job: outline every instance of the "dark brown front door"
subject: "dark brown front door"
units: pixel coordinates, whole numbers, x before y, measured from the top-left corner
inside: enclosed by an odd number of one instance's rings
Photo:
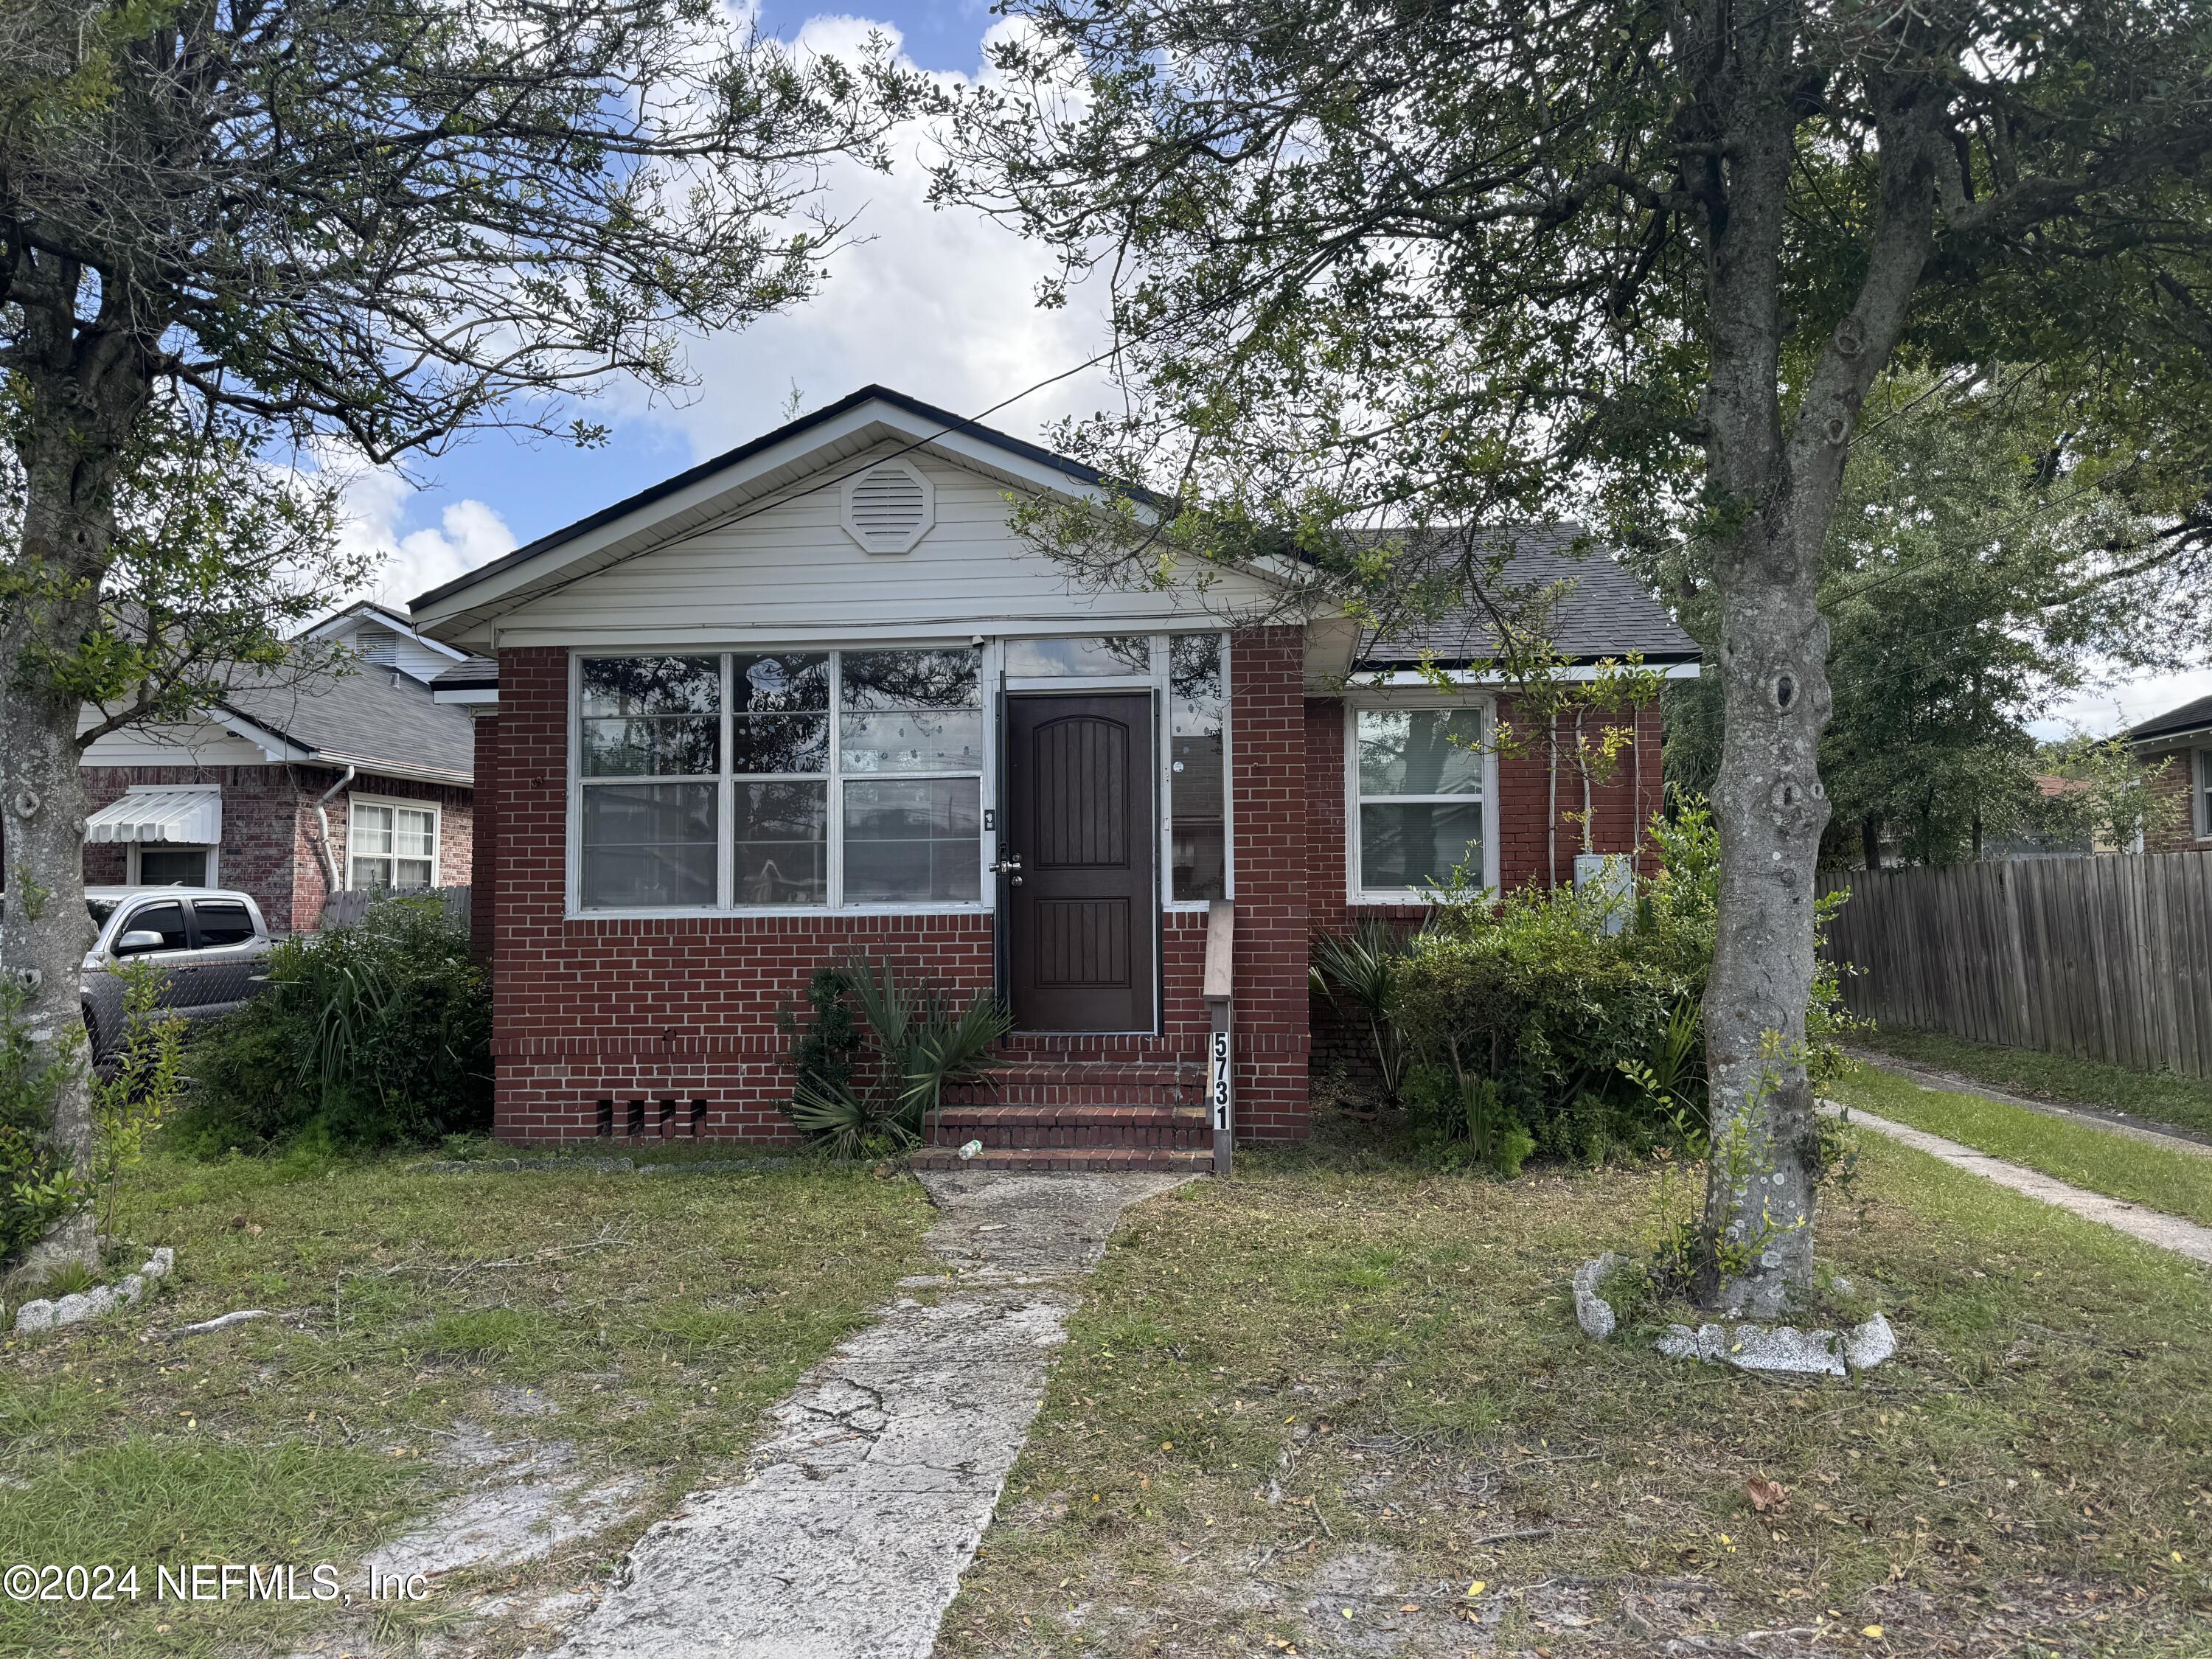
[[[1027,1030],[1138,1031],[1153,1027],[1158,923],[1151,700],[1145,693],[1009,697],[1006,731],[1008,831],[1000,846],[1021,860],[1020,883],[1001,889],[1011,939],[1010,992],[1017,1026]]]

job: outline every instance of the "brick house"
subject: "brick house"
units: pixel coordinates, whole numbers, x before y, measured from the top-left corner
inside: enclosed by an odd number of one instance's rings
[[[2160,830],[2146,837],[2144,852],[2200,850],[2212,844],[2212,695],[2193,701],[2131,727],[2125,734],[2137,758],[2148,765],[2171,759],[2160,780],[2160,791],[2174,805]]]
[[[428,681],[467,654],[427,638],[392,612],[366,604],[345,610],[308,629],[303,637],[343,657],[345,671],[238,687],[198,721],[122,729],[94,740],[82,765],[88,801],[84,867],[88,884],[216,885],[245,890],[255,899],[273,932],[313,930],[332,889],[465,884],[472,873],[473,738],[467,714],[435,701]]]
[[[1087,467],[893,392],[871,386],[414,600],[414,625],[471,658],[440,676],[434,694],[476,715],[478,809],[474,916],[495,966],[497,1133],[520,1143],[619,1133],[781,1139],[789,1081],[778,1019],[817,968],[865,953],[961,991],[995,985],[1018,1026],[991,1091],[946,1115],[951,1137],[983,1139],[994,1158],[1043,1165],[1117,1158],[1167,1161],[1207,1133],[1196,1100],[1209,1024],[1200,982],[1213,906],[1234,907],[1233,1076],[1239,1135],[1285,1141],[1309,1133],[1309,937],[1365,914],[1419,915],[1428,882],[1462,864],[1488,884],[1572,879],[1583,787],[1484,745],[1510,703],[1471,665],[1486,654],[1469,627],[1382,645],[1342,618],[1284,623],[1279,589],[1296,568],[1247,568],[1133,591],[1087,586],[1007,528],[1009,495],[1097,489]],[[1611,559],[1571,560],[1559,536],[1531,537],[1516,568],[1572,576],[1553,634],[1581,663],[1635,650],[1670,673],[1694,673],[1697,647]],[[1631,758],[1589,799],[1596,850],[1631,855],[1661,790],[1656,710],[1642,716]],[[1424,659],[1459,682],[1442,691],[1423,679]]]

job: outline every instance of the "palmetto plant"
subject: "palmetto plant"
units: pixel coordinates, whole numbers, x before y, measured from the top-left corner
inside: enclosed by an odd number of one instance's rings
[[[979,990],[963,1005],[956,1006],[932,981],[904,981],[895,969],[860,957],[842,969],[845,988],[876,1042],[878,1064],[872,1081],[800,1077],[789,1113],[799,1130],[837,1158],[912,1146],[939,1111],[946,1086],[976,1081],[1002,1061],[991,1050],[1011,1027],[1011,1015],[991,992]]]
[[[1320,934],[1312,941],[1310,980],[1312,992],[1366,1021],[1387,1100],[1397,1103],[1414,1054],[1395,1015],[1401,970],[1410,949],[1407,935],[1382,919],[1369,917],[1348,934]]]

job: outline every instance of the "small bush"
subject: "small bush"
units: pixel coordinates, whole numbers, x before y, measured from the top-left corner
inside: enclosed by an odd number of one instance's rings
[[[392,898],[374,906],[361,923],[282,941],[271,950],[264,994],[195,1037],[187,1064],[196,1088],[176,1124],[176,1138],[187,1149],[214,1155],[233,1147],[258,1152],[307,1138],[345,1148],[434,1144],[447,1136],[489,1129],[491,1103],[489,976],[468,955],[466,933],[434,902]]]
[[[20,982],[0,982],[0,1268],[12,1264],[54,1223],[68,1214],[79,1200],[79,1190],[64,1170],[46,1137],[52,1125],[53,1104],[64,1073],[62,1063],[40,1061],[20,1013],[30,994]]]

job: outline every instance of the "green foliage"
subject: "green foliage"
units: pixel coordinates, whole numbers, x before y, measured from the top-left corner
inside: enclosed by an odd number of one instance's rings
[[[999,1063],[991,1048],[1011,1027],[1011,1013],[988,990],[978,990],[966,1004],[955,1006],[932,981],[905,981],[893,967],[862,957],[816,975],[808,992],[816,1016],[794,1052],[795,1083],[787,1114],[811,1142],[841,1160],[901,1152],[918,1142],[946,1086],[977,1081]],[[874,1040],[873,1066],[863,1066],[852,1037],[848,998]]]
[[[268,957],[266,991],[195,1039],[188,1060],[196,1088],[177,1127],[185,1145],[204,1153],[273,1149],[310,1133],[343,1146],[422,1145],[489,1126],[489,977],[468,955],[466,933],[433,900],[393,898],[374,904],[360,924],[280,941]]]
[[[1381,918],[1369,917],[1348,934],[1316,936],[1310,948],[1310,980],[1311,993],[1366,1023],[1386,1100],[1397,1104],[1404,1091],[1412,1051],[1398,1018],[1396,1006],[1401,967],[1411,948],[1406,933]]]
[[[2123,737],[2101,739],[2079,733],[2040,746],[2037,759],[2043,769],[2078,787],[2057,794],[2037,797],[2033,827],[2047,836],[2081,842],[2087,848],[2131,851],[2139,839],[2154,843],[2178,824],[2186,811],[2186,791],[2172,787],[2167,776],[2177,763],[2171,754],[2147,766]]]
[[[94,1074],[91,1083],[91,1108],[94,1132],[90,1184],[99,1206],[98,1230],[103,1236],[112,1231],[117,1191],[124,1172],[141,1161],[148,1136],[171,1115],[181,1094],[185,1021],[164,1007],[166,979],[153,963],[142,961],[123,965],[125,1028],[122,1043],[111,1067]]]
[[[1505,1100],[1498,1083],[1488,1078],[1459,1075],[1441,1066],[1425,1065],[1413,1068],[1405,1091],[1409,1119],[1417,1146],[1431,1161],[1446,1168],[1479,1167],[1510,1180],[1517,1175],[1537,1143]]]
[[[1717,936],[1719,858],[1717,831],[1703,805],[1686,803],[1650,826],[1661,867],[1638,881],[1629,925],[1616,927],[1613,900],[1587,890],[1524,888],[1497,900],[1468,893],[1443,906],[1398,966],[1392,1006],[1405,1042],[1425,1058],[1407,1090],[1418,1139],[1505,1145],[1485,1123],[1519,1125],[1544,1154],[1584,1164],[1665,1150],[1700,1157],[1707,1151],[1708,1120],[1700,1011]],[[1840,1063],[1832,1039],[1844,1021],[1832,969],[1821,971],[1808,1018],[1817,1075]],[[1476,1113],[1475,1084],[1495,1090]],[[1486,1152],[1480,1161],[1503,1167]]]
[[[54,1223],[75,1208],[77,1190],[45,1137],[51,1125],[54,1099],[69,1066],[79,1062],[80,1050],[67,1046],[42,1054],[34,1048],[21,1016],[30,993],[19,981],[0,981],[0,1268],[14,1261]]]

